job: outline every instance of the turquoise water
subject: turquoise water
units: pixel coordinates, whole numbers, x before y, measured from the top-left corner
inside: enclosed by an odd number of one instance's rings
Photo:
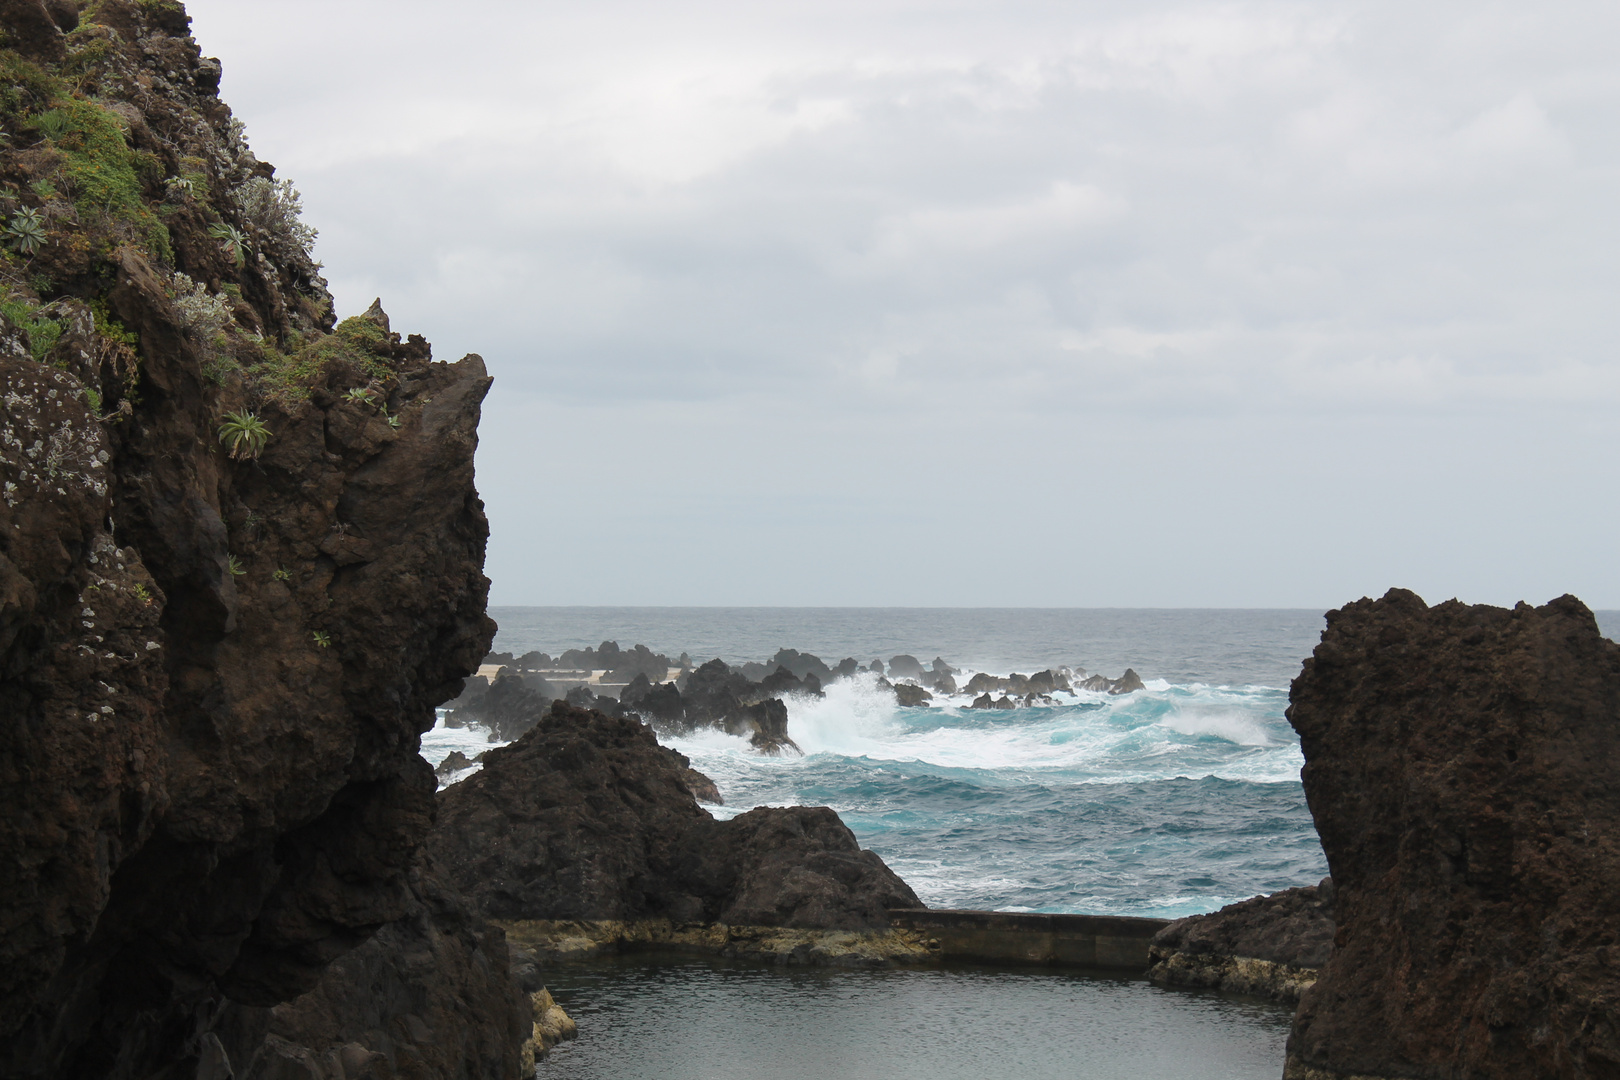
[[[932,906],[1177,917],[1322,878],[1326,866],[1297,776],[1303,757],[1284,715],[1288,684],[1318,640],[1324,622],[1319,612],[1029,609],[496,608],[497,650],[559,652],[612,639],[694,659],[763,660],[784,646],[816,653],[831,664],[849,655],[863,662],[906,652],[928,664],[937,654],[965,671],[1030,672],[1062,664],[1116,676],[1130,665],[1146,680],[1147,691],[1119,698],[1084,693],[1062,697],[1058,705],[1002,711],[969,710],[965,695],[923,710],[900,708],[868,680],[832,684],[824,699],[788,698],[789,730],[805,756],[761,757],[740,740],[714,731],[668,741],[716,781],[727,802],[719,817],[762,805],[827,804]],[[482,749],[481,734],[439,728],[424,738],[424,754],[435,763],[453,748]],[[1612,637],[1620,616],[1604,611],[1598,621]]]
[[[1106,974],[978,968],[878,971],[767,968],[688,959],[628,958],[589,966],[562,965],[547,972],[550,989],[580,1025],[580,1039],[557,1048],[538,1068],[542,1080],[1159,1080],[1276,1080],[1292,1009],[1206,993],[1160,990],[1139,979]]]

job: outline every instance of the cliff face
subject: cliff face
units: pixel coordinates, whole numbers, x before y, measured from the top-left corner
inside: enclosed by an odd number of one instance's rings
[[[1590,612],[1572,597],[1510,610],[1450,602],[1430,608],[1413,593],[1397,590],[1329,614],[1324,638],[1292,687],[1289,715],[1307,760],[1301,777],[1335,882],[1336,937],[1331,957],[1302,1001],[1288,1045],[1289,1077],[1564,1078],[1620,1076],[1620,754],[1620,647],[1602,637]]]
[[[380,308],[335,327],[293,191],[250,153],[217,90],[220,65],[197,55],[182,7],[168,0],[101,0],[82,11],[66,0],[3,0],[0,99],[0,418],[0,875],[0,1074],[92,1076],[185,1075],[222,1043],[213,1033],[222,999],[268,1007],[310,989],[333,959],[413,908],[406,868],[433,815],[434,776],[415,751],[436,704],[454,696],[491,643],[482,560],[488,527],[472,483],[475,430],[488,381],[479,357],[435,363],[424,340],[393,335]]]

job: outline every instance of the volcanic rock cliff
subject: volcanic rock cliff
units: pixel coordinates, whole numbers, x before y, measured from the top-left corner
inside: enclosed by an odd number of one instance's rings
[[[423,339],[393,334],[380,307],[336,326],[293,189],[253,156],[217,91],[220,64],[199,55],[182,8],[171,0],[0,0],[0,435],[0,1075],[72,1077],[229,1075],[217,1058],[250,1037],[230,1029],[242,1007],[275,1006],[312,988],[332,961],[402,916],[432,917],[430,887],[411,888],[410,861],[432,818],[435,777],[415,751],[437,704],[455,696],[491,643],[482,560],[488,527],[473,485],[474,433],[489,380],[478,357],[435,363]]]
[[[1314,986],[1304,994],[1288,1044],[1288,1078],[1620,1078],[1620,669],[1620,646],[1602,637],[1591,613],[1573,596],[1513,610],[1448,602],[1431,608],[1410,591],[1394,590],[1378,601],[1363,600],[1330,614],[1323,638],[1292,688],[1288,717],[1302,739],[1304,788],[1332,872],[1336,929],[1333,951]]]

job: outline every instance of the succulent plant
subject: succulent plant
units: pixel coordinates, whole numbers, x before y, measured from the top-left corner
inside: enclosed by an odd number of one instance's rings
[[[246,570],[235,555],[229,555],[227,561],[227,568],[232,576],[241,576],[245,574]]]
[[[323,631],[315,630],[312,635],[315,644],[322,648],[328,648],[331,644],[330,636]]]
[[[217,222],[209,227],[208,235],[222,243],[231,254],[237,266],[242,266],[245,260],[245,253],[247,238],[240,230],[225,222]]]
[[[398,414],[387,416],[387,421],[390,427],[397,430],[401,427],[402,421]]]
[[[20,253],[31,255],[38,251],[46,239],[44,220],[35,209],[23,206],[14,213],[5,228],[5,233],[9,237],[12,248]]]
[[[227,414],[219,430],[219,440],[228,446],[233,459],[256,459],[263,450],[270,437],[269,429],[257,415],[251,412],[242,411]]]
[[[291,578],[290,572],[284,568],[278,568],[272,575],[275,580],[282,582],[288,582]]]
[[[189,196],[194,192],[195,186],[194,182],[187,178],[180,176],[167,178],[164,182],[168,191]]]
[[[368,388],[356,387],[347,391],[344,396],[347,401],[351,403],[372,405],[373,401],[371,392]]]

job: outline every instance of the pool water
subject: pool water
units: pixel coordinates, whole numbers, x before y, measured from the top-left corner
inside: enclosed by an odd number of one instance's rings
[[[553,1050],[536,1071],[541,1080],[1160,1080],[1276,1080],[1282,1072],[1284,1046],[1293,1008],[1213,993],[1161,990],[1140,977],[1095,973],[968,966],[870,971],[815,968],[774,968],[687,957],[634,956],[548,969],[548,987],[579,1025],[580,1037]]]

